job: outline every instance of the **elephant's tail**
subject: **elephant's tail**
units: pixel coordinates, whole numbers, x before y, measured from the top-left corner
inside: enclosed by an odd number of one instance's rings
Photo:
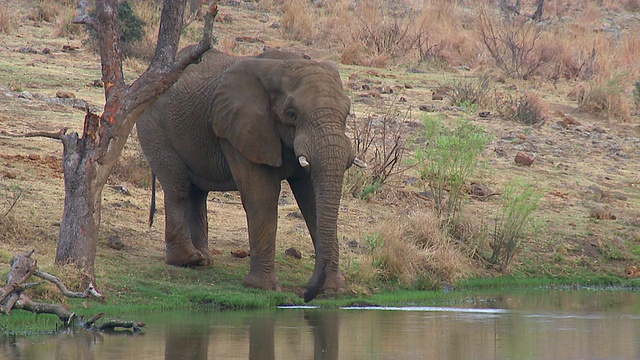
[[[155,197],[156,189],[156,176],[154,172],[152,172],[151,191],[152,191],[151,196],[151,201],[149,217],[149,227],[151,227],[153,223],[154,215],[156,211],[156,201]]]

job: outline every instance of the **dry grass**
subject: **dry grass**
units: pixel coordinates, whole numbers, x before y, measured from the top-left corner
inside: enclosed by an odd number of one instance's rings
[[[11,11],[9,7],[2,7],[0,10],[0,33],[11,34],[17,25],[16,15]]]
[[[369,234],[364,240],[370,252],[359,256],[359,261],[349,260],[350,264],[358,264],[356,268],[352,265],[350,271],[354,272],[353,276],[363,283],[380,281],[387,282],[394,282],[402,286],[409,287],[416,286],[421,287],[425,285],[438,287],[441,281],[454,283],[471,275],[474,271],[467,253],[466,249],[460,246],[442,230],[442,225],[435,214],[430,211],[421,211],[387,220],[380,224],[373,233]]]
[[[317,33],[316,26],[315,27],[316,18],[313,11],[309,2],[304,2],[296,0],[289,0],[284,3],[283,7],[282,27],[285,32],[291,39],[311,44],[315,38]]]

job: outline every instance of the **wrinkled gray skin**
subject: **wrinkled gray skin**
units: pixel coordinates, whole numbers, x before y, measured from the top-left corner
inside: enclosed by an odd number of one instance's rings
[[[269,51],[255,58],[238,58],[211,49],[204,57],[202,62],[188,67],[178,81],[139,118],[137,125],[140,144],[164,190],[166,223],[165,234],[167,264],[179,266],[210,265],[212,261],[208,246],[207,195],[209,191],[239,191],[247,218],[250,247],[250,270],[243,280],[244,286],[281,291],[281,286],[274,270],[275,245],[278,201],[282,180],[288,181],[308,227],[316,251],[315,268],[305,293],[305,300],[310,301],[321,291],[344,291],[344,285],[339,269],[339,249],[337,237],[337,219],[344,172],[354,162],[354,154],[345,130],[346,117],[350,108],[350,100],[344,93],[339,75],[333,64],[303,59],[299,55],[277,51]]]

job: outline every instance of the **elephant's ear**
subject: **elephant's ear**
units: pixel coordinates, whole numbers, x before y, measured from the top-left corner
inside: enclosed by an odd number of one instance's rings
[[[244,59],[229,67],[223,74],[214,95],[212,113],[213,129],[216,135],[227,140],[241,153],[252,162],[278,167],[282,165],[280,138],[277,131],[276,124],[271,115],[270,104],[270,96],[263,84],[262,76],[276,65],[276,61],[271,61],[252,59]],[[270,64],[270,68],[265,67]]]

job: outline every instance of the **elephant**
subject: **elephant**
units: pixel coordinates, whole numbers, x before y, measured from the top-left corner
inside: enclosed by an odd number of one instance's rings
[[[242,282],[243,286],[278,291],[282,289],[274,269],[278,203],[282,180],[288,182],[305,221],[315,249],[315,267],[304,294],[305,301],[310,301],[323,291],[340,292],[346,290],[339,268],[339,244],[337,238],[337,221],[344,173],[351,165],[366,166],[355,154],[345,130],[351,103],[344,91],[336,65],[329,62],[315,61],[290,52],[271,50],[255,57],[238,57],[213,49],[205,54],[199,63],[188,66],[178,80],[138,118],[137,128],[140,145],[164,191],[166,264],[178,266],[209,266],[212,260],[208,246],[207,197],[209,191],[238,191],[246,214],[250,249],[250,269]]]

